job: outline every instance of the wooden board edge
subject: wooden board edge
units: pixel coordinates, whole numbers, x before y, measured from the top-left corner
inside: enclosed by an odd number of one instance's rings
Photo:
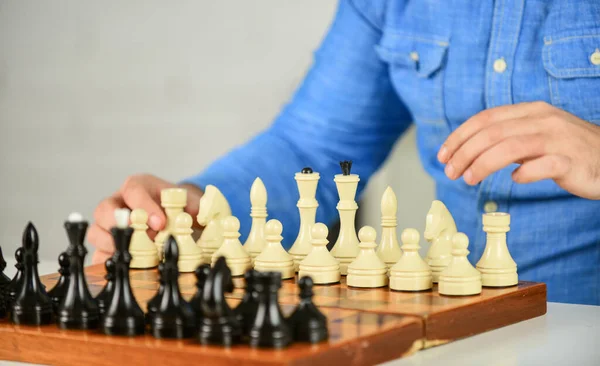
[[[355,365],[378,364],[409,356],[423,349],[424,339],[424,327],[421,319],[414,317],[416,321],[410,324],[378,333],[375,335],[356,340],[359,342],[351,342],[337,349],[332,349],[320,354],[310,355],[310,357],[297,359],[289,364],[293,366],[310,366]]]
[[[431,314],[425,318],[425,338],[424,347],[427,348],[447,343],[460,338],[471,336],[544,315],[547,310],[547,288],[545,284],[540,283],[516,292],[459,308],[453,309],[443,312]],[[457,319],[461,319],[459,327]]]

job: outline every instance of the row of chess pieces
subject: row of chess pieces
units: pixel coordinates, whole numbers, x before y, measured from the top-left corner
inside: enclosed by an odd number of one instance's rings
[[[204,263],[195,269],[196,291],[190,301],[186,301],[181,294],[178,282],[180,253],[179,244],[173,235],[168,236],[164,246],[163,259],[159,265],[160,283],[157,292],[147,303],[147,313],[143,312],[132,291],[129,274],[132,258],[129,250],[135,229],[128,227],[129,209],[115,210],[116,226],[111,231],[115,246],[115,254],[106,261],[106,285],[96,297],[91,296],[84,272],[84,260],[87,253],[84,242],[88,224],[80,214],[71,214],[65,226],[70,243],[66,251],[59,256],[60,278],[52,289],[47,292],[40,280],[37,268],[39,244],[38,234],[33,224],[29,223],[24,232],[22,246],[16,251],[17,273],[12,280],[3,274],[6,265],[0,248],[0,319],[8,316],[10,321],[17,324],[38,326],[55,322],[61,329],[95,330],[107,335],[136,336],[148,332],[157,338],[197,338],[201,344],[228,346],[245,342],[254,347],[281,348],[296,342],[318,343],[328,338],[327,319],[312,302],[314,281],[309,277],[303,277],[298,281],[300,302],[288,318],[284,316],[278,303],[278,291],[282,284],[281,272],[274,271],[259,272],[252,270],[245,271],[245,292],[241,302],[232,309],[225,299],[225,293],[233,291],[232,270],[228,267],[225,257],[218,257],[213,266]]]
[[[316,195],[320,174],[307,167],[295,174],[299,195],[297,206],[301,217],[297,239],[287,252],[281,244],[283,227],[280,221],[272,219],[267,222],[267,191],[261,179],[257,177],[250,190],[252,225],[246,242],[242,244],[239,239],[240,220],[233,216],[227,200],[217,187],[208,185],[200,201],[197,222],[205,227],[197,243],[192,237],[192,219],[184,210],[187,200],[186,190],[180,188],[166,189],[161,192],[161,204],[166,211],[167,221],[165,229],[158,234],[154,242],[146,234],[146,213],[135,209],[132,214],[132,227],[136,229],[132,242],[133,268],[152,268],[160,261],[165,238],[170,234],[174,235],[180,247],[179,270],[188,273],[204,263],[214,264],[218,257],[224,256],[234,276],[241,276],[250,268],[260,271],[280,271],[283,279],[293,278],[297,272],[301,276],[310,276],[317,285],[338,283],[344,275],[349,286],[367,288],[388,287],[398,291],[421,291],[433,288],[433,283],[439,283],[438,291],[444,295],[475,295],[481,293],[482,287],[501,287],[512,286],[518,283],[517,267],[508,250],[506,237],[510,224],[510,215],[506,213],[488,213],[483,215],[483,229],[488,234],[485,251],[475,267],[468,261],[468,236],[458,231],[452,215],[441,201],[434,200],[426,218],[425,239],[432,243],[425,259],[419,255],[420,233],[410,227],[401,233],[402,248],[397,241],[397,198],[390,186],[385,190],[381,202],[381,240],[377,244],[375,228],[365,226],[356,232],[354,220],[358,207],[355,198],[360,177],[351,173],[351,162],[345,161],[340,163],[343,172],[334,177],[340,200],[337,206],[340,218],[340,233],[331,251],[327,250],[328,229],[324,224],[315,222],[318,205]]]

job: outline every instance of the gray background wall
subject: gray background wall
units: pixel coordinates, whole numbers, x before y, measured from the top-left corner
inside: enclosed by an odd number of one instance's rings
[[[129,174],[147,171],[173,181],[202,170],[209,162],[268,125],[295,89],[312,61],[312,54],[329,26],[336,7],[336,0],[186,1],[91,1],[71,0],[51,1],[15,0],[0,2],[0,185],[3,207],[0,218],[0,244],[10,262],[27,221],[35,222],[41,237],[42,272],[55,271],[57,254],[68,245],[62,223],[71,211],[80,211],[89,219],[97,203],[115,190]],[[366,223],[379,228],[379,203],[382,192],[389,183],[395,190],[399,201],[399,228],[415,227],[422,231],[425,216],[433,196],[433,184],[419,166],[412,129],[397,146],[386,166],[370,183],[362,207]]]

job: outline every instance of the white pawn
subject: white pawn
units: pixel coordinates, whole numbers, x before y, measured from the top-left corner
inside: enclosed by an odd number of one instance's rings
[[[486,246],[482,255],[476,266],[482,275],[482,283],[484,287],[501,287],[518,285],[517,265],[508,251],[506,234],[510,229],[510,215],[506,213],[497,212],[484,214],[482,219],[483,223],[483,229],[486,233]]]
[[[420,291],[427,290],[432,288],[432,272],[429,266],[420,256],[418,251],[420,248],[419,244],[420,236],[419,232],[415,229],[410,228],[404,230],[401,235],[402,246],[403,254],[397,263],[390,269],[390,287],[392,290],[405,291]]]
[[[266,207],[267,201],[267,192],[265,186],[260,178],[256,178],[251,187],[250,194],[251,208],[252,226],[248,238],[244,244],[245,250],[249,253],[253,260],[260,254],[266,245],[266,241],[264,237],[264,230],[267,216],[268,216]]]
[[[158,251],[153,241],[149,237],[147,233],[148,226],[147,225],[148,215],[146,211],[142,209],[135,209],[130,213],[131,226],[134,230],[131,238],[130,247],[130,253],[132,257],[130,265],[131,268],[143,268],[143,269],[156,267],[159,262]]]
[[[274,271],[282,272],[282,279],[294,278],[295,272],[295,268],[293,258],[281,245],[283,227],[280,221],[272,219],[266,223],[265,230],[265,237],[267,244],[263,250],[256,258],[254,264],[254,269],[261,272]]]
[[[222,256],[226,258],[226,262],[231,271],[231,276],[242,276],[247,270],[251,268],[251,258],[250,256],[243,247],[239,239],[240,221],[234,216],[228,216],[223,221],[223,244],[212,254],[212,265],[214,265],[218,259],[218,258]]]
[[[388,270],[398,261],[402,254],[397,238],[396,230],[397,224],[397,199],[393,190],[388,186],[382,197],[381,204],[381,217],[382,235],[380,244],[377,249],[377,254],[381,260],[385,262]]]
[[[376,232],[374,228],[370,226],[366,226],[361,228],[358,234],[360,251],[355,260],[348,265],[347,285],[352,287],[373,288],[386,286],[388,284],[387,269],[386,265],[375,252],[376,245]]]
[[[328,227],[322,223],[317,223],[312,226],[311,233],[311,237],[312,251],[299,263],[299,278],[306,276],[310,276],[315,284],[331,284],[340,282],[340,268],[339,263],[328,250],[326,246],[328,243],[327,237],[328,233]]]
[[[462,233],[457,233],[453,235],[452,244],[452,258],[449,264],[441,273],[439,279],[439,285],[438,292],[443,295],[475,295],[481,293],[482,289],[481,275],[479,271],[473,267],[466,257],[469,253],[468,248],[469,241],[467,236]]]
[[[193,218],[187,213],[183,212],[178,214],[175,220],[175,226],[173,230],[173,235],[178,245],[179,253],[178,267],[180,272],[194,272],[199,265],[203,263],[203,257],[201,248],[198,247],[192,236],[193,231],[192,227],[193,223]]]

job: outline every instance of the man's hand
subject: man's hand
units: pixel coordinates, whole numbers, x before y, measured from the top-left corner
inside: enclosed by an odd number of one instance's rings
[[[446,163],[445,174],[453,180],[463,176],[466,184],[475,185],[493,173],[513,163],[522,164],[513,172],[512,179],[518,183],[528,183],[546,179],[553,179],[559,186],[575,195],[591,199],[600,199],[600,127],[580,119],[569,113],[543,102],[532,102],[493,108],[480,112],[468,120],[452,133],[442,146],[438,154],[439,162]]]
[[[93,264],[102,263],[114,253],[114,245],[110,230],[115,225],[114,210],[118,208],[143,209],[148,213],[149,234],[152,239],[166,224],[166,217],[160,205],[160,193],[162,189],[177,187],[176,185],[150,175],[135,175],[127,178],[121,188],[111,196],[100,202],[94,213],[95,222],[91,226],[88,233],[87,239],[96,249],[92,259]],[[187,203],[185,211],[194,217],[198,214],[199,200],[203,193],[198,187],[191,185],[180,186],[187,189]]]

